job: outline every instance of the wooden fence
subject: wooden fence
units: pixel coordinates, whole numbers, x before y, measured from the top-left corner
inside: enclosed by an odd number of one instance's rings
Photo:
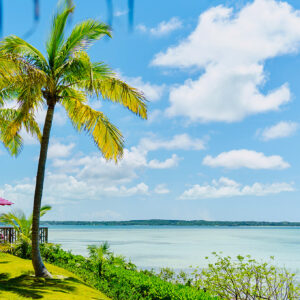
[[[13,227],[0,227],[0,243],[8,242],[9,243],[14,243],[17,241],[18,237],[18,235],[16,231]],[[47,243],[48,241],[48,227],[40,227],[40,243]]]

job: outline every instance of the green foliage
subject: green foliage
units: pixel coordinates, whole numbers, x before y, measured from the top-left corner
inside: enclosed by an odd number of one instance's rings
[[[208,268],[202,269],[196,269],[194,273],[195,279],[194,285],[200,289],[204,289],[213,295],[216,295],[225,300],[236,299],[236,300],[251,299],[271,299],[285,300],[299,299],[300,295],[300,285],[295,282],[295,274],[291,274],[285,269],[282,270],[269,263],[260,263],[248,256],[237,256],[237,260],[232,260],[230,256],[224,257],[216,253],[213,253],[216,259],[216,263],[209,263]]]
[[[27,218],[25,214],[22,210],[17,210],[9,213],[5,213],[0,215],[0,222],[4,224],[9,225],[13,227],[17,233],[18,239],[27,241],[27,243],[29,243],[31,239],[32,229],[32,218],[33,218],[32,214]],[[40,210],[40,217],[44,216],[52,207],[49,205],[44,205]]]
[[[159,271],[161,272],[158,274],[160,278],[166,281],[172,282],[171,281],[173,280],[175,273],[172,269],[168,268],[163,268]]]
[[[85,20],[74,26],[70,34],[66,37],[66,24],[74,8],[62,5],[54,16],[49,36],[46,45],[46,56],[32,45],[21,38],[13,35],[5,37],[0,43],[0,139],[13,155],[17,155],[22,148],[22,139],[20,135],[22,127],[26,129],[28,133],[39,138],[41,134],[35,117],[39,110],[46,105],[53,107],[57,105],[62,105],[66,111],[75,129],[79,131],[84,131],[93,138],[94,142],[107,160],[112,159],[116,161],[123,156],[124,140],[122,134],[109,120],[102,112],[92,109],[87,103],[87,96],[96,96],[122,105],[143,119],[147,119],[147,111],[146,100],[143,93],[120,80],[112,70],[102,62],[92,63],[86,49],[91,45],[104,36],[111,37],[111,31],[109,26],[94,20]],[[16,101],[18,109],[14,111],[14,116],[3,109],[4,101]]]
[[[0,217],[0,222],[4,224],[12,226],[15,230],[17,235],[17,240],[16,244],[12,244],[8,252],[13,254],[22,258],[31,259],[31,252],[32,248],[31,246],[32,224],[32,214],[27,218],[24,212],[20,210],[17,210],[12,212],[3,214]],[[40,211],[40,217],[44,216],[50,209],[51,211],[51,206],[45,204]]]
[[[126,261],[123,257],[117,256],[110,252],[107,244],[98,247],[94,246],[89,246],[90,255],[88,259],[78,255],[74,255],[61,249],[58,245],[45,244],[41,246],[41,253],[44,259],[49,262],[69,270],[82,278],[84,281],[98,289],[113,299],[122,299],[130,300],[145,299],[184,300],[200,300],[218,299],[215,297],[211,297],[209,293],[201,291],[194,287],[185,286],[183,284],[167,282],[163,280],[150,271],[141,271],[137,270],[135,265]],[[99,262],[103,263],[102,264],[101,274],[99,274]]]

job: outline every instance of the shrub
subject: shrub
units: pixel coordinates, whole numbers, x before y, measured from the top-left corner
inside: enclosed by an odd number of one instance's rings
[[[41,253],[44,259],[49,262],[69,270],[76,274],[89,284],[100,290],[113,299],[130,300],[146,299],[179,300],[205,300],[218,299],[215,297],[211,297],[210,294],[193,287],[186,286],[182,284],[176,284],[169,282],[163,280],[151,272],[140,271],[136,270],[136,266],[130,262],[128,262],[122,257],[116,256],[109,252],[102,256],[101,247],[90,247],[91,251],[89,259],[79,255],[74,255],[61,249],[59,245],[45,244],[41,246]],[[101,262],[101,271],[99,277],[99,262]]]
[[[295,274],[290,273],[285,269],[280,269],[269,263],[260,263],[248,256],[237,256],[237,260],[232,260],[230,256],[224,257],[216,253],[213,253],[216,259],[216,263],[209,263],[208,267],[204,269],[196,269],[194,273],[195,279],[193,283],[198,289],[204,289],[213,295],[216,295],[225,300],[236,299],[236,300],[249,299],[279,299],[277,300],[299,299],[300,295],[300,286],[295,281]]]

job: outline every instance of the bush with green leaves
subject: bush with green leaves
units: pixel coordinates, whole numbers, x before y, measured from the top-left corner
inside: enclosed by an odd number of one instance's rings
[[[19,257],[26,259],[31,259],[32,245],[31,247],[32,227],[32,220],[33,218],[32,213],[28,218],[22,210],[16,210],[11,212],[2,214],[0,216],[0,223],[12,226],[16,232],[17,240],[15,244],[11,244],[7,249],[9,249],[9,252]],[[42,217],[51,209],[51,205],[44,205],[40,211],[40,217]]]
[[[295,279],[295,274],[289,272],[285,269],[281,269],[270,263],[265,262],[261,263],[253,259],[249,255],[245,257],[239,256],[234,260],[229,256],[224,257],[216,253],[213,253],[216,260],[214,263],[209,263],[207,268],[201,269],[196,269],[193,274],[194,278],[193,285],[199,289],[204,289],[213,295],[219,296],[221,299],[228,300],[234,299],[238,300],[255,299],[284,300],[291,300],[300,299],[300,286]],[[271,257],[272,261],[275,258]]]
[[[182,300],[207,300],[218,299],[217,297],[213,297],[208,293],[192,287],[179,283],[176,284],[164,281],[152,272],[139,271],[134,264],[128,262],[121,256],[117,256],[112,253],[106,245],[89,247],[90,256],[86,258],[80,255],[75,255],[70,252],[64,251],[59,245],[45,244],[41,246],[41,254],[46,261],[69,270],[77,275],[89,284],[103,292],[112,299],[129,300],[147,299]],[[101,263],[101,272],[99,272],[99,263]]]

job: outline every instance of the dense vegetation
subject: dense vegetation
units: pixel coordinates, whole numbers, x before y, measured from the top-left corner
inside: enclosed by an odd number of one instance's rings
[[[101,291],[113,299],[131,300],[144,299],[185,300],[206,300],[217,299],[201,289],[190,286],[188,282],[185,284],[182,282],[173,283],[164,280],[150,271],[144,271],[138,270],[134,264],[125,261],[124,257],[116,256],[110,252],[105,250],[105,246],[96,247],[91,245],[90,250],[90,257],[86,258],[80,255],[75,255],[69,252],[62,250],[59,245],[45,244],[41,245],[42,258],[47,262],[63,268],[70,271],[78,276],[90,285]],[[12,249],[8,246],[6,251],[10,251],[28,259],[31,257],[31,248],[22,253],[20,251],[20,246],[18,245],[18,249]]]
[[[228,300],[235,299],[239,300],[252,299],[278,299],[282,300],[299,299],[300,295],[300,286],[295,279],[295,275],[286,270],[276,267],[270,263],[256,261],[249,256],[244,257],[240,256],[234,259],[214,253],[214,260],[205,268],[198,268],[189,274],[183,272],[177,273],[167,267],[156,273],[152,270],[138,270],[136,266],[121,256],[117,256],[110,252],[108,243],[98,246],[88,246],[89,254],[88,258],[65,251],[58,245],[48,244],[41,245],[41,253],[45,261],[71,271],[90,285],[103,292],[113,299],[126,299],[130,300],[145,299],[180,299],[184,300],[191,299],[224,299]],[[20,243],[12,247],[8,244],[6,249],[2,247],[2,251],[8,251],[24,258],[30,258],[32,249],[20,247]]]
[[[147,226],[300,226],[300,222],[277,222],[255,221],[216,221],[194,220],[189,221],[185,220],[169,220],[153,219],[148,220],[141,220],[119,221],[42,221],[41,223],[44,225],[89,225],[94,226],[98,225],[109,226],[126,226],[132,225],[136,226],[140,225]]]

